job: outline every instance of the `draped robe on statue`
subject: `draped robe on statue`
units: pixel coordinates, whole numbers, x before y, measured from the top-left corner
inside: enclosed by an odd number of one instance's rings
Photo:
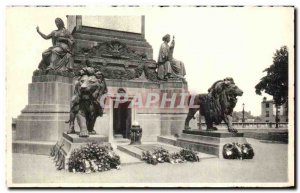
[[[72,69],[73,61],[72,51],[74,42],[74,40],[72,36],[69,32],[69,31],[64,28],[60,30],[54,30],[51,34],[52,42],[53,46],[49,48],[45,51],[42,54],[42,60],[39,65],[39,69],[63,70]],[[50,59],[54,59],[53,63]]]
[[[173,57],[173,53],[175,45],[174,39],[171,44],[171,46],[168,45],[168,43],[164,42],[162,44],[159,51],[158,64],[158,68],[157,73],[158,71],[158,77],[161,79],[163,79],[168,75],[172,77],[176,77],[183,78],[186,74],[185,68],[183,62],[175,59]]]

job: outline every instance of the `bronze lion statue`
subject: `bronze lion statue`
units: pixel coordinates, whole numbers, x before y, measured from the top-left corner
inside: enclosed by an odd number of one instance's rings
[[[101,96],[107,93],[107,89],[104,77],[100,71],[96,72],[94,68],[88,67],[84,67],[80,72],[79,78],[75,83],[75,87],[73,96],[71,101],[70,118],[66,123],[69,123],[69,128],[67,132],[69,134],[75,133],[74,124],[76,117],[80,130],[79,137],[87,137],[91,134],[96,134],[94,127],[95,122],[98,116],[103,116],[103,108],[100,103]]]
[[[242,96],[243,91],[236,86],[232,78],[225,78],[224,80],[220,80],[214,83],[210,89],[208,90],[209,94],[199,94],[194,97],[194,101],[191,101],[191,95],[189,98],[189,107],[192,103],[198,106],[197,108],[191,107],[190,106],[189,111],[185,121],[185,129],[187,130],[192,129],[189,127],[189,123],[192,118],[196,118],[194,116],[197,111],[200,110],[199,114],[205,117],[205,121],[207,126],[207,131],[216,130],[218,129],[212,125],[214,124],[219,125],[223,120],[227,126],[229,132],[237,133],[237,130],[233,128],[232,123],[232,113],[235,106],[237,102],[237,96]],[[201,125],[201,119],[199,119],[200,123]]]

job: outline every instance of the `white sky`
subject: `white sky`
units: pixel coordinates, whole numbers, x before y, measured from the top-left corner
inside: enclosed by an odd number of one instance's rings
[[[176,43],[174,57],[184,62],[186,67],[189,90],[193,93],[205,93],[214,81],[230,76],[234,78],[236,84],[244,91],[244,95],[239,97],[235,110],[242,111],[242,103],[245,103],[245,110],[250,111],[254,115],[260,115],[261,108],[260,103],[265,95],[261,96],[256,95],[254,87],[264,75],[263,70],[272,64],[273,53],[283,45],[288,45],[289,51],[293,51],[293,8],[190,8],[137,8],[133,9],[119,8],[110,9],[92,8],[10,8],[7,12],[6,26],[7,40],[6,45],[7,99],[7,117],[17,117],[28,102],[28,85],[31,81],[32,73],[37,67],[41,57],[41,53],[51,45],[51,41],[44,41],[37,33],[35,27],[38,25],[43,33],[47,34],[55,29],[54,18],[61,17],[66,22],[66,14],[104,15],[146,15],[146,40],[152,45],[154,59],[157,60],[158,50],[160,46],[162,36],[167,33],[175,35]]]

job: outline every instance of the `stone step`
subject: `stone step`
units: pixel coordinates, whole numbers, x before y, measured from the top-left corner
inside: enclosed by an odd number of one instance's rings
[[[121,134],[115,134],[114,137],[116,139],[123,139],[123,135]]]
[[[18,140],[14,140],[12,143],[13,153],[33,154],[42,155],[49,155],[52,147],[57,143],[54,141],[36,141]]]
[[[108,142],[108,137],[106,136],[101,135],[97,134],[93,135],[89,135],[89,137],[79,137],[79,132],[77,132],[74,134],[67,134],[65,131],[63,134],[63,137],[70,141],[70,142],[75,143],[91,143],[104,142]]]
[[[127,146],[118,145],[117,148],[119,150],[138,159],[141,159],[142,152],[143,151],[139,149],[134,147],[135,146],[125,145]]]
[[[237,137],[243,137],[244,135],[244,134],[240,132],[238,133],[231,133],[226,130],[209,131],[202,130],[198,130],[194,129],[195,130],[183,130],[183,133],[187,134],[198,135],[212,137],[226,138]]]
[[[214,145],[202,143],[195,142],[191,141],[179,140],[177,141],[177,145],[183,148],[192,149],[192,150],[208,154],[214,155],[218,157],[219,157],[219,145]]]
[[[229,139],[220,138],[204,136],[195,135],[185,134],[181,134],[181,137],[177,138],[173,138],[169,136],[158,136],[158,142],[160,142],[176,146],[179,146],[179,142],[189,142],[202,145],[217,146],[221,143],[226,143],[226,142],[230,143],[231,140]],[[240,139],[238,140],[242,141],[242,138],[239,137],[235,139]]]
[[[118,155],[120,156],[121,166],[125,166],[129,165],[140,164],[144,163],[143,161],[124,152],[117,149],[114,149],[114,152]]]
[[[113,143],[120,144],[129,144],[130,142],[130,140],[125,138],[116,138],[118,139],[114,138]]]
[[[141,159],[142,153],[144,151],[150,151],[150,152],[157,148],[159,148],[161,147],[165,149],[170,153],[179,152],[182,148],[182,147],[170,145],[168,144],[156,142],[149,142],[151,143],[146,143],[139,145],[117,145],[117,148],[118,150],[123,152],[136,158]],[[213,155],[200,152],[197,153],[200,159],[216,158],[216,156],[213,156]]]
[[[182,139],[183,140],[187,139],[190,140],[201,143],[209,143],[213,144],[220,143],[220,139],[222,138],[218,137],[214,137],[201,135],[197,135],[182,133],[179,139],[178,140]]]
[[[222,158],[222,154],[223,146],[228,143],[233,143],[233,142],[242,144],[247,143],[247,141],[243,133],[236,133],[238,134],[229,133],[226,131],[213,131],[207,132],[209,131],[191,130],[184,130],[180,137],[178,138],[167,136],[160,136],[157,138],[159,142],[162,142],[167,144],[174,145],[179,147],[191,149],[195,151],[198,151],[204,153],[213,155]]]
[[[209,155],[219,156],[218,153],[218,148],[216,144],[212,145],[204,143],[201,143],[197,141],[194,142],[190,140],[186,139],[186,140],[178,138],[176,138],[172,136],[158,136],[158,142],[164,143],[184,148],[190,148],[196,151],[201,152],[205,154],[211,154]]]
[[[220,142],[209,141],[205,140],[199,140],[191,138],[192,139],[186,138],[179,138],[178,137],[177,142],[183,142],[181,141],[188,142],[189,142],[201,145],[217,146],[218,146],[218,145]]]
[[[157,141],[163,143],[175,146],[178,144],[176,144],[177,142],[177,138],[176,138],[172,136],[158,136],[157,139]]]

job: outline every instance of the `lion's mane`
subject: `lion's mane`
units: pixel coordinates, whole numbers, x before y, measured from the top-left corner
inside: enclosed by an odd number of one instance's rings
[[[210,93],[206,95],[206,96],[200,105],[202,115],[206,116],[216,124],[220,124],[222,121],[224,117],[224,115],[227,115],[232,114],[234,108],[237,102],[235,91],[235,84],[231,84],[228,86],[225,85],[221,82],[212,87],[211,89],[212,89]]]

